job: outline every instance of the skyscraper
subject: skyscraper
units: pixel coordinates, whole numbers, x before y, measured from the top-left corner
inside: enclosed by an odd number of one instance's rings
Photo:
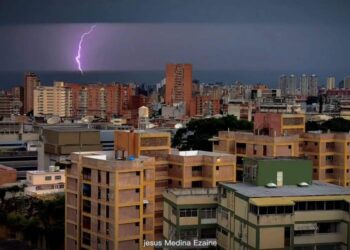
[[[307,75],[306,74],[302,74],[301,78],[300,79],[300,92],[301,96],[308,96],[309,86],[309,80]]]
[[[297,79],[297,77],[293,74],[292,74],[288,77],[287,82],[287,93],[285,94],[290,95],[296,95]]]
[[[327,90],[330,89],[334,89],[335,87],[335,77],[333,76],[331,76],[327,78],[327,82],[326,86]]]
[[[281,93],[282,95],[286,95],[287,89],[287,76],[283,74],[283,75],[280,76],[279,81],[279,88],[281,89]]]
[[[309,85],[308,92],[308,96],[317,96],[318,94],[318,76],[314,74],[312,74],[309,78]]]
[[[24,104],[23,102],[24,113],[27,113],[33,110],[33,99],[34,89],[38,86],[40,86],[40,81],[37,75],[33,73],[30,72],[25,75],[24,84]]]
[[[344,79],[344,88],[346,89],[350,89],[350,76],[346,76]]]
[[[186,114],[188,115],[190,114],[190,110],[192,95],[192,64],[167,64],[166,69],[166,77],[165,100],[166,105],[172,105],[178,103],[184,103],[186,107]]]

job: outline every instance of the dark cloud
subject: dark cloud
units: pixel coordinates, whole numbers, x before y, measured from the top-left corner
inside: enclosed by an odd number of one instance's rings
[[[133,0],[34,0],[30,1],[26,0],[0,0],[0,23],[4,24],[23,23],[49,23],[114,22],[202,22],[239,23],[243,22],[256,23],[268,22],[277,23],[309,23],[345,25],[349,24],[350,18],[348,14],[350,9],[350,1],[346,0],[225,0]]]

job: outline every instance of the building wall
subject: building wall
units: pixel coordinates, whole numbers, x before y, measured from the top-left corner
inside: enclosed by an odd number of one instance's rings
[[[97,152],[93,153],[80,153],[72,154],[72,165],[67,168],[66,183],[66,249],[80,249],[83,247],[94,249],[102,248],[104,250],[107,243],[110,249],[145,249],[142,244],[144,237],[148,240],[154,240],[154,169],[155,163],[153,158],[145,157],[131,161],[118,161],[114,160],[114,152]],[[84,236],[90,236],[90,245],[88,240],[84,240]]]
[[[62,169],[61,171],[54,172],[44,171],[46,172],[40,171],[28,171],[27,174],[27,181],[32,185],[46,185],[53,184],[64,183],[65,181],[65,173]]]
[[[186,114],[188,115],[190,114],[192,95],[192,64],[167,64],[166,69],[166,76],[165,99],[165,103],[168,105],[172,105],[172,104],[181,102],[185,103],[186,109]]]
[[[342,245],[343,249],[347,249],[349,244],[348,232],[349,222],[349,211],[344,211],[340,209],[330,210],[295,211],[289,214],[261,214],[257,216],[250,208],[256,198],[250,198],[236,194],[234,190],[223,187],[223,189],[219,189],[218,210],[217,218],[218,222],[217,234],[217,238],[219,246],[224,249],[240,249],[243,247],[249,247],[249,249],[297,249],[297,247],[314,247],[314,245],[322,245],[327,249],[335,244]],[[348,200],[345,196],[306,196],[302,197],[284,197],[282,201],[286,202],[289,198],[292,202],[309,201],[320,201],[325,202],[334,200]],[[265,197],[258,198],[262,208],[266,204],[271,204],[268,206],[277,206],[279,197]],[[321,223],[330,224],[334,223],[336,225],[335,232],[330,232],[318,231],[323,229],[319,228],[315,231],[311,229]],[[289,233],[286,231],[289,227]],[[234,203],[230,202],[234,199]]]
[[[15,169],[11,168],[6,166],[0,165],[0,186],[9,183],[15,183],[17,179],[17,174]]]
[[[33,99],[34,89],[39,86],[40,86],[40,81],[38,77],[33,73],[28,73],[25,75],[24,84],[24,114],[33,110],[33,103],[34,105]]]

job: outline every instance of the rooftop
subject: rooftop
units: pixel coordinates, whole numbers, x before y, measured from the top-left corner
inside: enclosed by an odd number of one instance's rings
[[[274,188],[269,188],[262,186],[258,186],[247,183],[219,183],[222,185],[230,189],[234,190],[238,193],[242,195],[250,198],[267,197],[278,197],[311,196],[316,196],[339,195],[350,195],[350,189],[346,188],[336,185],[322,182],[318,181],[313,181],[312,185],[306,187],[290,186],[286,186]]]
[[[176,188],[172,189],[168,189],[164,192],[170,193],[176,196],[185,196],[202,195],[216,195],[218,192],[217,188],[187,188],[179,189]]]
[[[27,171],[27,173],[35,175],[50,174],[64,174],[65,172],[65,170],[53,171],[47,171],[36,170],[32,171]]]
[[[196,150],[193,150],[189,151],[173,151],[172,153],[173,155],[186,156],[218,156],[216,157],[223,156],[234,156],[231,154],[219,153],[215,152],[205,151]]]
[[[14,168],[10,167],[0,164],[0,172],[5,171],[16,171]]]
[[[45,130],[53,131],[58,132],[90,132],[99,131],[95,129],[81,127],[67,126],[61,126],[59,127],[45,127]]]

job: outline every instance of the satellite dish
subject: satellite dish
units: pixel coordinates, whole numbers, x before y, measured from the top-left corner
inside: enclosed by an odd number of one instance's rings
[[[94,119],[94,117],[92,116],[83,116],[85,117],[81,118],[82,123],[83,123],[87,124],[92,122]]]
[[[60,122],[60,118],[58,117],[52,117],[48,119],[47,120],[47,124],[56,124]]]

